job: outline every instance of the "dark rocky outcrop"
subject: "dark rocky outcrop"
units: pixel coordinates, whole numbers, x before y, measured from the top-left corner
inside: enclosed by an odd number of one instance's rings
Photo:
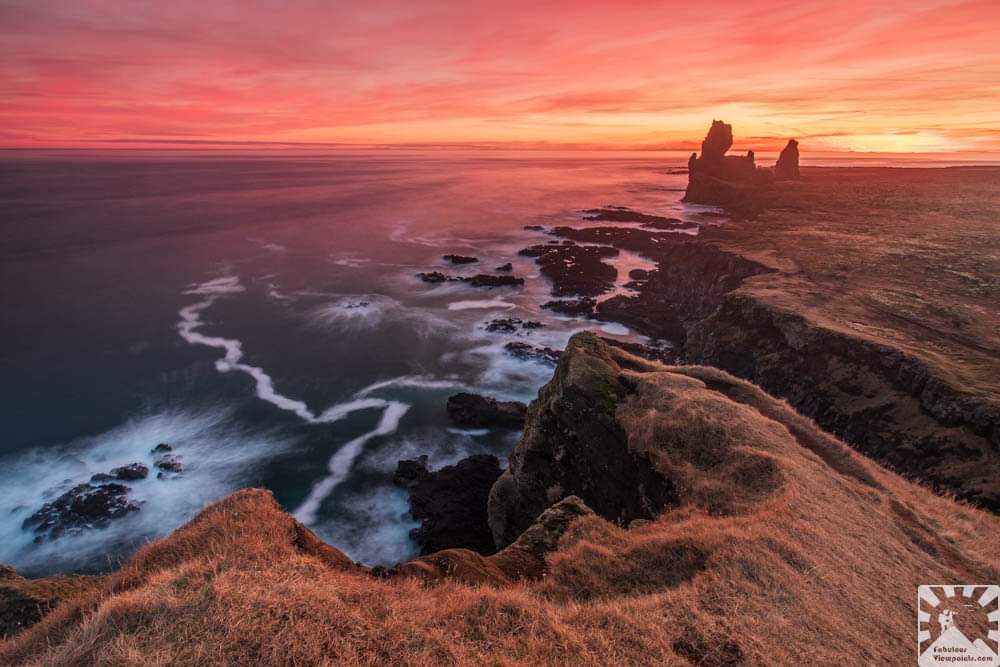
[[[756,383],[772,394],[786,399],[797,409],[868,456],[916,478],[1000,514],[1000,456],[1000,411],[962,394],[937,378],[927,364],[903,351],[817,325],[802,316],[738,291],[726,295],[708,317],[689,322],[685,355],[694,362],[714,365]]]
[[[93,484],[83,483],[75,486],[61,495],[53,501],[45,504],[23,522],[23,529],[35,531],[37,539],[56,538],[65,533],[77,533],[88,529],[106,527],[111,521],[121,518],[140,509],[140,505],[128,497],[130,490],[128,486],[118,483]]]
[[[489,455],[475,455],[462,460],[455,464],[433,472],[428,468],[426,457],[413,461],[400,461],[393,482],[408,488],[411,516],[421,521],[421,526],[412,531],[413,538],[420,545],[422,556],[451,548],[468,549],[486,555],[496,552],[487,520],[487,502],[490,489],[501,473],[497,458]]]
[[[444,260],[449,262],[454,265],[461,265],[475,263],[479,261],[477,257],[466,256],[454,254],[447,254],[443,256]]]
[[[463,282],[474,287],[496,287],[519,286],[524,284],[523,278],[508,275],[500,276],[496,276],[485,274],[478,274],[472,277],[456,276],[449,276],[437,271],[431,272],[422,272],[417,274],[417,277],[424,282],[433,284],[447,282]]]
[[[500,276],[496,276],[485,274],[478,274],[470,278],[461,280],[474,287],[506,287],[521,286],[525,283],[523,278],[508,275]]]
[[[450,278],[441,272],[435,271],[430,272],[421,272],[416,275],[423,282],[434,284],[457,280],[456,278]]]
[[[507,354],[523,361],[534,361],[542,363],[554,365],[558,360],[561,352],[546,346],[537,346],[518,341],[513,341],[505,344],[504,349]]]
[[[684,201],[694,203],[721,206],[738,215],[749,216],[758,213],[762,205],[760,198],[761,190],[774,178],[769,170],[756,168],[753,151],[744,156],[730,156],[726,154],[733,144],[732,126],[721,121],[714,120],[703,143],[700,157],[693,154],[689,162],[689,180]]]
[[[781,152],[775,165],[774,172],[775,178],[779,180],[789,180],[800,178],[799,167],[799,157],[798,142],[794,139],[790,139],[785,147]]]
[[[601,246],[583,246],[571,244],[544,244],[532,246],[521,250],[520,255],[535,258],[542,274],[553,282],[552,292],[553,296],[596,296],[613,288],[617,275],[617,269],[601,260],[616,256],[620,253],[616,248]]]
[[[448,397],[447,402],[447,410],[450,418],[455,425],[464,428],[501,428],[518,429],[523,428],[527,406],[523,403],[512,401],[499,401],[495,398],[467,393],[459,393]]]
[[[524,320],[517,318],[500,318],[489,321],[485,326],[485,330],[492,333],[516,333],[519,331],[529,331],[545,327],[543,323],[536,321],[528,320]]]
[[[548,301],[540,307],[560,314],[572,316],[585,317],[592,314],[597,303],[595,299],[588,297],[576,299],[564,299]]]
[[[509,272],[513,270],[513,265],[509,262],[502,265],[495,267],[494,271],[501,272]]]
[[[154,466],[159,469],[158,477],[163,478],[165,473],[178,474],[184,470],[184,466],[180,456],[170,454],[165,454],[159,458],[154,462]]]

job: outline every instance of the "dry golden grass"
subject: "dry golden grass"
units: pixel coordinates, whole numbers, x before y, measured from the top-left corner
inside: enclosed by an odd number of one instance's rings
[[[916,587],[922,583],[986,583],[1000,580],[1000,519],[932,493],[877,467],[755,387],[710,368],[653,366],[613,351],[622,372],[640,390],[619,405],[616,413],[636,439],[631,445],[656,455],[655,464],[681,480],[683,503],[652,522],[628,530],[593,515],[573,523],[547,561],[545,576],[517,579],[498,557],[477,561],[466,551],[439,556],[484,573],[478,586],[456,581],[445,568],[430,576],[376,578],[323,545],[281,510],[267,490],[244,490],[206,509],[187,526],[139,551],[122,570],[108,577],[101,592],[67,602],[34,628],[0,646],[0,664],[35,665],[634,665],[855,665],[915,663]]]

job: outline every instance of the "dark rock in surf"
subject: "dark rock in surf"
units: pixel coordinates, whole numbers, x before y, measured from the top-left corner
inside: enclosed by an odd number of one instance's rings
[[[520,286],[524,284],[524,278],[506,275],[504,276],[496,276],[485,274],[478,274],[470,278],[461,279],[474,287],[507,287]]]
[[[447,276],[441,272],[434,271],[417,273],[417,277],[424,282],[434,284],[448,282],[463,282],[475,287],[496,287],[519,286],[524,285],[524,279],[510,275],[498,276],[483,274],[478,274],[472,277],[454,276]]]
[[[448,254],[443,256],[444,260],[448,261],[454,265],[461,265],[475,263],[479,261],[476,257],[458,255],[456,254]]]
[[[501,318],[489,321],[485,326],[485,330],[492,333],[507,333],[512,334],[522,330],[532,330],[544,327],[543,323],[536,321],[527,321],[516,318]]]
[[[168,477],[176,476],[184,470],[184,465],[178,456],[168,454],[161,457],[154,463],[155,467],[159,469],[157,476],[160,480]]]
[[[426,459],[399,462],[396,477],[409,491],[410,514],[422,525],[412,531],[411,535],[421,548],[421,556],[451,548],[464,548],[488,555],[496,551],[487,519],[487,506],[490,489],[501,473],[498,459],[490,455],[474,455],[437,471],[430,471],[426,465]]]
[[[596,300],[589,297],[585,297],[577,299],[571,299],[553,300],[545,303],[540,307],[563,315],[576,316],[588,316],[592,314],[596,305]]]
[[[148,475],[149,471],[148,467],[140,463],[132,463],[127,465],[112,469],[110,473],[113,477],[119,480],[130,481],[145,479]]]
[[[447,410],[450,418],[455,425],[464,428],[503,428],[518,429],[523,428],[527,407],[524,403],[513,401],[499,401],[495,398],[467,393],[459,393],[448,397],[447,402]]]
[[[417,274],[417,277],[424,282],[433,284],[445,282],[452,280],[441,272],[434,271],[432,272],[422,272]]]
[[[398,486],[409,488],[426,477],[430,472],[427,455],[421,455],[416,459],[399,461],[393,479],[393,483]]]
[[[619,252],[616,248],[605,246],[583,246],[564,242],[558,245],[544,244],[532,246],[518,251],[521,256],[534,257],[542,273],[553,282],[552,292],[553,296],[596,296],[613,288],[617,275],[617,269],[601,260],[617,256]]]
[[[504,347],[505,352],[509,355],[523,361],[534,361],[546,364],[554,365],[557,363],[561,353],[549,347],[540,347],[517,341],[507,343]]]
[[[160,454],[167,453],[173,451],[173,448],[169,444],[165,443],[161,443],[154,447],[151,451],[152,454]]]
[[[584,219],[591,221],[627,222],[642,223],[646,226],[658,226],[662,228],[677,228],[691,225],[679,219],[647,214],[636,211],[623,207],[609,207],[598,209],[588,209],[584,211]]]
[[[127,498],[131,488],[123,484],[111,483],[96,485],[88,483],[83,483],[73,487],[51,502],[45,504],[23,522],[22,527],[37,534],[36,542],[44,538],[56,538],[65,533],[75,534],[87,529],[104,527],[113,520],[118,519],[140,509],[140,504]]]
[[[526,225],[522,228],[527,231],[544,231],[544,227],[540,225]]]
[[[513,265],[509,262],[499,266],[493,269],[498,272],[509,272],[513,270]]]

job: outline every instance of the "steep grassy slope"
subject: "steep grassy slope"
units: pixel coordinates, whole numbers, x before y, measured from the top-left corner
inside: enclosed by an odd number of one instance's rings
[[[584,334],[573,338],[551,382],[531,406],[524,436],[491,500],[491,519],[502,538],[531,525],[528,535],[489,559],[461,550],[440,552],[388,572],[357,567],[284,513],[265,490],[242,491],[208,508],[172,535],[141,550],[96,592],[69,599],[37,625],[0,646],[0,664],[65,665],[399,664],[724,665],[823,665],[914,664],[917,585],[923,583],[980,583],[1000,580],[1000,519],[930,492],[881,469],[756,387],[709,367],[660,367]],[[536,509],[573,494],[599,512],[594,516],[572,497],[534,524]],[[629,479],[644,488],[622,488]]]

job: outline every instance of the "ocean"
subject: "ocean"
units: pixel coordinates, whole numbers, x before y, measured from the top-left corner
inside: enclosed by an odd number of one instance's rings
[[[280,156],[78,151],[4,155],[0,162],[2,323],[0,369],[0,563],[14,564],[23,575],[107,571],[139,547],[186,522],[206,504],[244,487],[263,486],[322,538],[366,564],[391,564],[415,555],[405,493],[390,482],[398,460],[426,454],[435,469],[476,453],[495,453],[503,465],[518,436],[513,432],[455,429],[444,408],[447,396],[462,390],[528,402],[551,375],[552,366],[509,356],[503,346],[514,339],[560,349],[572,333],[590,328],[612,337],[643,341],[623,326],[557,316],[540,308],[552,286],[518,250],[550,239],[525,225],[584,224],[581,209],[611,205],[704,222],[703,207],[682,205],[685,158],[679,155],[470,151],[344,151]],[[158,443],[168,443],[185,466],[180,475],[126,482],[140,509],[103,527],[38,541],[22,522],[42,505],[98,473],[137,461],[151,467]],[[425,284],[415,277],[421,270],[463,275],[489,272],[508,261],[524,287],[476,288],[461,283]],[[484,323],[499,316],[541,321],[545,328],[514,333],[488,333]],[[631,268],[650,268],[644,259],[624,253],[616,260],[620,294]],[[447,253],[477,256],[478,264],[452,267],[441,258]]]

